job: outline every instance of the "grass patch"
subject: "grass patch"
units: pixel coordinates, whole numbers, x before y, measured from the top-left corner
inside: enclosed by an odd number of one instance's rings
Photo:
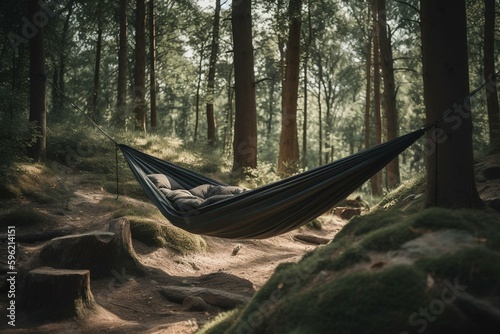
[[[28,227],[36,227],[47,226],[52,222],[52,218],[48,215],[38,210],[28,206],[21,206],[6,212],[0,214],[0,225],[5,226]]]
[[[401,209],[409,213],[415,213],[424,208],[425,200],[425,194],[426,174],[420,174],[405,182],[385,196],[375,207],[375,211],[380,211],[397,210]]]
[[[11,199],[25,197],[39,204],[49,204],[66,203],[72,194],[72,190],[67,187],[60,175],[50,168],[41,164],[18,164],[11,167],[7,173],[2,179],[2,186],[0,186],[1,196],[4,199]]]
[[[197,334],[224,334],[229,328],[237,319],[239,314],[240,309],[238,308],[233,310],[226,312],[218,314],[215,318],[211,320],[206,324],[205,324],[203,328],[198,331]]]

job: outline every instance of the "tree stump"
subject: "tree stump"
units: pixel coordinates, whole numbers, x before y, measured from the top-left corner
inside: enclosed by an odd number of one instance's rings
[[[131,242],[130,223],[125,219],[120,219],[110,223],[109,232],[103,231],[97,231],[55,238],[48,242],[43,248],[39,256],[42,265],[56,268],[75,269],[89,269],[93,278],[111,277],[118,273],[135,274],[139,275],[144,273],[144,269],[137,259]]]
[[[91,292],[90,287],[90,274],[89,270],[74,270],[56,269],[49,267],[42,267],[30,271],[27,276],[25,286],[24,304],[27,313],[34,318],[50,320],[56,320],[86,316],[96,311],[97,305]]]

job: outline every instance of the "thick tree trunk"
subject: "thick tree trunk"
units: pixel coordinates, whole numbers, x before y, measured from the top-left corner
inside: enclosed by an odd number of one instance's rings
[[[299,161],[299,150],[297,124],[297,105],[299,81],[300,61],[301,12],[302,0],[294,0],[290,2],[289,9],[290,26],[286,50],[285,84],[283,88],[283,96],[284,108],[282,114],[282,127],[280,139],[278,167],[279,172],[284,175],[289,175],[296,171]]]
[[[254,77],[254,63],[252,37],[251,0],[232,0],[232,26],[234,49],[235,103],[236,112],[235,117],[233,151],[234,156],[233,163],[233,171],[241,171],[243,167],[256,168],[257,164],[257,132],[255,90]]]
[[[398,112],[396,106],[396,94],[394,72],[392,49],[390,35],[387,29],[386,4],[386,0],[377,0],[379,34],[381,58],[381,65],[384,82],[384,104],[386,120],[387,120],[386,125],[387,140],[389,141],[398,137]],[[386,166],[386,183],[388,188],[392,189],[398,186],[400,182],[400,177],[399,158],[397,157]]]
[[[375,144],[380,144],[382,139],[381,105],[380,82],[380,46],[379,42],[378,13],[376,0],[372,0],[373,33],[373,65],[374,71],[373,75],[374,95],[373,101],[374,105],[375,140]],[[380,196],[383,194],[382,187],[382,172],[379,172],[370,179],[370,182],[373,196]]]
[[[120,0],[119,11],[119,23],[120,27],[119,38],[118,65],[118,75],[117,98],[115,121],[116,126],[123,129],[126,127],[127,101],[127,78],[128,48],[128,25],[127,14],[128,0]]]
[[[439,119],[446,112],[443,122],[438,123],[435,131],[429,131],[427,135],[427,206],[435,206],[455,208],[476,208],[482,206],[475,184],[473,161],[472,136],[472,126],[470,105],[462,106],[453,105],[458,101],[462,101],[469,91],[466,22],[466,9],[465,0],[421,0],[421,20],[424,92],[427,122],[433,122]]]
[[[151,118],[150,123],[153,130],[157,127],[157,121],[156,98],[156,35],[156,24],[155,9],[154,0],[149,0],[149,13],[150,53],[150,116]]]
[[[485,8],[484,42],[484,74],[485,80],[489,82],[487,89],[487,104],[489,127],[489,137],[490,143],[500,143],[500,111],[497,87],[497,80],[495,76],[495,14],[495,0],[484,0]]]
[[[134,80],[134,103],[135,125],[135,129],[144,132],[146,131],[146,121],[145,98],[145,60],[146,56],[145,51],[146,46],[145,43],[145,20],[146,16],[145,5],[145,0],[136,0],[136,19],[135,28],[136,26],[135,39],[136,43],[135,48],[135,57]]]
[[[37,138],[28,150],[28,156],[35,161],[45,161],[46,157],[46,88],[43,76],[45,75],[45,53],[43,27],[37,27],[38,31],[29,40],[30,64],[29,76],[30,78],[30,106],[29,121],[33,126],[33,131],[32,136]],[[29,0],[27,6],[28,10],[27,13],[29,18],[33,18],[35,14],[42,11],[38,0]]]

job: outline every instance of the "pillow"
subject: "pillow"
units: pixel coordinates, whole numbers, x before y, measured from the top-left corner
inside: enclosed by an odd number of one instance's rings
[[[206,198],[208,194],[213,186],[208,184],[204,184],[199,186],[198,186],[189,190],[193,195],[202,198]]]
[[[172,189],[171,184],[169,179],[166,175],[162,174],[149,174],[151,175],[147,175],[147,176],[153,183],[157,188],[162,189],[160,188]]]
[[[207,192],[206,197],[207,198],[214,196],[223,195],[234,195],[239,194],[245,191],[245,189],[234,186],[214,186]]]

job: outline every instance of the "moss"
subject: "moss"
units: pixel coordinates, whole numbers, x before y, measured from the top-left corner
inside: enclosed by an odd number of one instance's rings
[[[130,223],[131,233],[133,238],[138,240],[150,246],[159,247],[163,247],[167,245],[167,243],[163,236],[162,226],[152,220],[142,218],[132,217],[127,217]]]
[[[452,283],[456,280],[462,285],[466,285],[466,292],[482,296],[491,296],[500,294],[500,283],[498,279],[500,276],[500,255],[497,253],[483,246],[477,246],[475,247],[465,248],[451,254],[446,254],[437,258],[426,258],[418,260],[416,264],[418,267],[444,280],[448,280]]]
[[[243,332],[249,328],[256,333],[343,333],[385,333],[396,332],[408,321],[408,315],[415,311],[425,300],[426,277],[422,272],[408,266],[397,266],[379,272],[375,274],[365,273],[351,274],[321,285],[314,285],[307,289],[293,289],[283,294],[279,298],[275,288],[265,303],[254,298],[251,302],[242,312],[238,322],[232,325],[227,333],[236,333]]]
[[[376,213],[360,216],[355,217],[351,219],[349,223],[343,227],[341,231],[335,236],[334,241],[337,241],[348,236],[360,236],[381,228],[395,224],[400,222],[403,218],[403,214],[400,212],[376,212]]]
[[[343,252],[335,259],[329,263],[326,264],[324,268],[327,270],[331,270],[336,271],[344,269],[361,262],[366,262],[370,260],[370,258],[367,253],[366,250],[360,247],[351,247]]]
[[[155,247],[169,247],[174,249],[181,253],[196,253],[205,251],[207,246],[205,240],[200,236],[189,233],[173,226],[161,225],[156,221],[151,219],[128,216],[127,218],[130,222],[132,237],[149,245]]]
[[[403,221],[403,222],[382,228],[375,231],[367,235],[361,242],[361,246],[369,250],[383,252],[399,248],[403,244],[419,236],[415,231],[410,228],[408,221]]]
[[[196,334],[222,334],[226,333],[227,329],[237,320],[240,309],[238,308],[228,312],[220,313],[215,318],[211,320],[200,329]]]

